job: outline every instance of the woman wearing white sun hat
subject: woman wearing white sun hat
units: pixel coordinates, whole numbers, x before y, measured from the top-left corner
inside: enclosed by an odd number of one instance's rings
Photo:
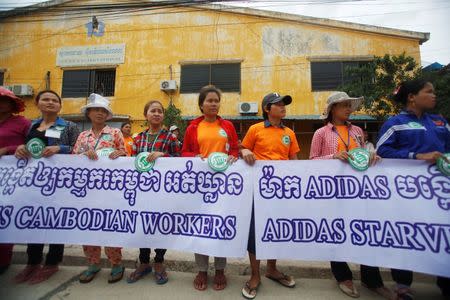
[[[101,149],[108,150],[105,154],[111,159],[115,159],[120,156],[126,156],[123,136],[120,130],[106,125],[106,121],[112,118],[113,115],[107,98],[97,94],[91,94],[88,99],[88,104],[80,110],[92,124],[92,128],[81,133],[74,147],[73,153],[86,155],[90,159],[97,160]],[[84,245],[83,249],[89,263],[89,267],[80,275],[79,280],[82,283],[87,283],[91,281],[100,270],[100,264],[101,246],[88,246]],[[108,280],[110,284],[121,280],[124,273],[124,268],[122,265],[122,256],[120,247],[105,247],[105,252],[112,266],[111,273]]]

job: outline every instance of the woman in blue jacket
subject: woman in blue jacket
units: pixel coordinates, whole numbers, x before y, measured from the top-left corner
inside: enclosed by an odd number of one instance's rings
[[[450,152],[450,127],[446,120],[441,116],[427,113],[427,111],[434,108],[436,104],[436,98],[433,85],[425,80],[420,79],[416,80],[403,82],[397,92],[394,100],[404,107],[398,115],[392,117],[385,122],[381,129],[377,146],[377,152],[381,157],[388,158],[396,158],[425,160],[431,163],[435,163],[437,159],[445,153]],[[413,271],[391,269],[393,280],[397,283],[396,292],[399,299],[414,299],[410,289],[413,278]],[[437,282],[445,298],[450,296],[450,278],[438,277]]]

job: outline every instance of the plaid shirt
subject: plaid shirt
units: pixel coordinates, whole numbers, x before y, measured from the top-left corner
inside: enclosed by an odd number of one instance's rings
[[[311,144],[310,154],[309,159],[332,159],[334,154],[338,152],[338,135],[333,131],[333,127],[334,127],[332,123],[328,123],[328,124],[318,129],[314,134]],[[349,134],[351,138],[353,138],[360,148],[363,141],[363,133],[362,129],[357,126],[348,123],[349,129]]]
[[[163,152],[165,157],[176,157],[180,156],[181,149],[179,142],[174,134],[170,133],[167,129],[162,129],[156,137],[155,136],[156,140],[154,141],[147,129],[137,135],[134,139],[133,151],[133,155],[143,152]]]

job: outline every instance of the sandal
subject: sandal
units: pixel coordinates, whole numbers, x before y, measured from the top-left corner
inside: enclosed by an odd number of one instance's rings
[[[360,296],[359,292],[358,291],[351,280],[345,280],[347,281],[338,282],[338,286],[341,291],[348,296],[354,298],[359,298]],[[351,284],[351,287],[347,286]]]
[[[258,288],[259,288],[260,284],[260,282],[258,282],[258,283],[255,287],[251,288],[250,286],[250,282],[248,281],[247,281],[242,289],[242,296],[247,299],[253,299],[256,297]]]
[[[142,265],[141,264],[138,268],[127,277],[127,282],[130,283],[134,283],[139,280],[143,277],[151,273],[152,271],[152,267],[149,265],[145,266],[145,268],[140,268],[144,266]]]
[[[216,273],[213,280],[213,289],[217,291],[225,289],[227,285],[227,280],[223,270],[216,270]]]
[[[32,275],[29,281],[29,284],[37,284],[47,280],[60,269],[58,267],[57,265],[46,265],[40,269]]]
[[[371,291],[379,295],[385,299],[392,300],[397,299],[395,293],[385,286],[383,286],[375,288],[370,287],[366,284],[365,283],[361,283],[362,285]]]
[[[95,277],[97,273],[101,270],[101,268],[95,265],[92,265],[88,267],[88,269],[81,273],[79,277],[79,282],[82,283],[88,283],[92,281]]]
[[[408,287],[402,286],[398,286],[395,288],[395,292],[398,300],[413,300],[414,298],[414,297],[410,288]]]
[[[283,273],[280,274],[283,276],[279,277],[275,277],[269,274],[265,274],[265,277],[278,283],[286,287],[291,288],[295,287],[296,283],[293,277],[285,274]]]
[[[13,281],[17,284],[25,282],[29,280],[35,273],[41,269],[41,265],[39,264],[35,265],[28,265],[18,274],[14,277]]]
[[[164,268],[161,272],[156,272],[156,270],[154,274],[155,280],[155,281],[158,285],[162,285],[168,282],[168,276]]]
[[[111,272],[108,279],[108,283],[114,283],[119,281],[123,278],[125,267],[118,265],[120,266],[116,266],[112,267]]]
[[[194,280],[194,288],[200,291],[203,291],[207,289],[207,272],[198,272]],[[204,285],[204,287],[201,286]]]

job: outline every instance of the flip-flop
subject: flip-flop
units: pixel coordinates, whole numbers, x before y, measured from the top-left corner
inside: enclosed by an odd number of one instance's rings
[[[121,266],[116,266],[111,269],[111,272],[108,279],[108,283],[114,283],[119,281],[123,278],[125,267]]]
[[[213,284],[213,289],[217,291],[225,289],[227,285],[227,280],[225,274],[221,273],[222,274],[215,274],[213,281],[214,285]],[[223,286],[224,287],[220,288],[215,287],[220,284],[223,284]]]
[[[152,272],[152,268],[153,267],[149,266],[142,271],[138,271],[138,268],[127,277],[127,282],[130,283],[134,283],[139,280],[143,277],[151,273]]]
[[[196,276],[194,280],[194,287],[196,290],[203,291],[207,289],[207,283],[208,281],[207,274],[204,274],[202,273],[204,272],[199,272]],[[201,281],[203,277],[203,275],[204,275],[205,279],[204,281],[205,285],[205,287],[203,288],[197,288],[196,285],[196,281]]]
[[[88,269],[82,272],[79,277],[79,282],[82,283],[88,283],[92,281],[95,277],[97,273],[101,270],[101,268],[94,265],[92,265],[88,267]]]
[[[296,285],[295,281],[292,276],[287,275],[283,273],[281,273],[282,277],[276,278],[278,277],[273,277],[273,276],[269,274],[265,274],[265,277],[278,283],[283,286],[290,288],[296,287],[294,286]]]
[[[163,268],[161,272],[154,272],[155,281],[158,285],[162,285],[168,282],[168,278],[167,274],[165,270],[165,268]]]
[[[249,281],[247,281],[242,289],[242,296],[247,299],[253,299],[256,297],[258,288],[259,288],[260,284],[260,282],[258,283],[256,287],[252,288],[251,289]]]

